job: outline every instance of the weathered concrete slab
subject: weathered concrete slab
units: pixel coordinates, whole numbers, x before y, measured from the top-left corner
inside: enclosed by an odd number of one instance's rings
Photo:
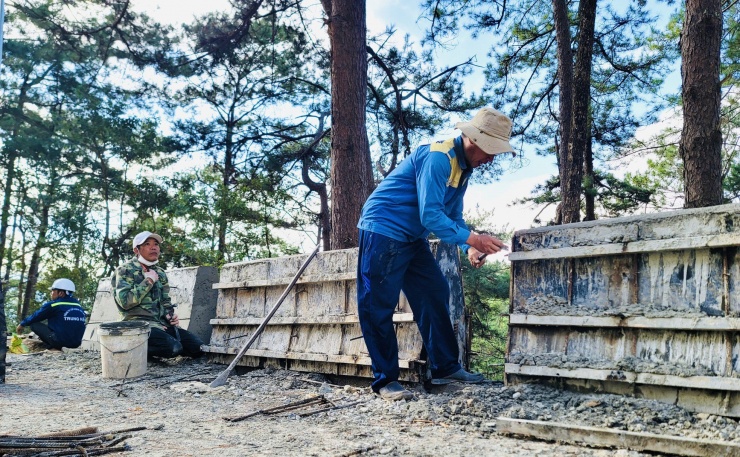
[[[551,250],[587,246],[628,245],[633,242],[667,240],[677,249],[700,247],[716,240],[727,245],[737,245],[737,239],[735,235],[740,234],[740,205],[730,204],[697,209],[668,211],[664,212],[545,227],[518,231],[511,245],[514,251],[522,252],[538,250]],[[648,251],[651,246],[656,250],[666,250],[661,244],[645,245],[640,251]],[[702,244],[691,244],[690,239],[700,240]],[[676,244],[685,242],[689,245]]]
[[[737,398],[740,393],[740,330],[738,320],[740,305],[740,270],[737,247],[740,243],[740,205],[723,205],[709,208],[682,210],[519,231],[515,233],[512,245],[512,290],[506,372],[507,381],[556,380],[562,384],[587,386],[601,390],[642,395],[684,405],[691,410],[738,416]]]
[[[219,279],[218,269],[214,267],[192,267],[168,270],[167,274],[171,290],[172,303],[177,305],[176,312],[180,318],[181,327],[193,332],[206,342],[210,339],[212,328],[209,322],[216,314],[217,291],[213,289],[213,284],[217,283]],[[99,281],[92,312],[83,338],[82,349],[99,350],[98,328],[100,323],[120,321],[120,317],[112,295],[110,278],[104,278]]]
[[[110,278],[104,278],[99,281],[97,289],[92,311],[88,321],[81,348],[91,350],[99,350],[99,340],[97,331],[100,323],[119,321],[120,317],[114,302],[111,290],[111,283]]]

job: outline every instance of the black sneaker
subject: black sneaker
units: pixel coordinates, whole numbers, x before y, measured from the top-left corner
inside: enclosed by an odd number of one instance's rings
[[[380,397],[386,400],[390,401],[407,400],[413,398],[413,394],[402,386],[396,381],[393,381],[388,384],[380,389],[378,393]]]
[[[483,375],[478,373],[472,373],[468,372],[461,368],[461,369],[454,373],[445,377],[441,378],[432,379],[431,382],[434,385],[443,385],[455,382],[469,383],[474,384],[483,382],[485,379]]]

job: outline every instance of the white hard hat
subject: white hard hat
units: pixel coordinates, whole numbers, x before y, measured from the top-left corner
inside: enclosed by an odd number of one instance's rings
[[[75,292],[75,287],[74,283],[70,280],[65,278],[61,278],[56,280],[55,280],[51,287],[52,290],[56,289],[58,290],[62,290],[70,292]]]

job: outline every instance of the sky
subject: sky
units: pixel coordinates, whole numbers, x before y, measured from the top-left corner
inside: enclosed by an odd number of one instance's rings
[[[469,186],[465,199],[466,211],[476,208],[484,212],[493,211],[493,224],[496,228],[512,231],[530,228],[537,225],[533,220],[537,217],[544,222],[553,219],[555,207],[546,208],[518,205],[511,205],[514,201],[531,195],[532,188],[558,173],[554,157],[541,157],[524,147],[524,166],[509,170],[498,181],[485,185],[473,183]],[[367,0],[367,21],[369,33],[382,31],[391,24],[399,30],[397,35],[400,40],[407,32],[418,44],[428,23],[418,19],[419,13],[418,0],[399,1],[395,0]],[[133,0],[134,8],[146,12],[157,20],[174,24],[189,22],[195,17],[211,11],[229,10],[228,0]],[[461,35],[456,47],[446,53],[440,51],[436,57],[441,64],[453,65],[467,59],[473,53],[479,65],[486,65],[488,47]],[[478,92],[482,79],[480,72],[466,81],[466,92]],[[448,130],[440,132],[429,140],[446,138],[460,134],[454,128],[455,119]],[[516,150],[520,145],[513,141],[512,144]]]

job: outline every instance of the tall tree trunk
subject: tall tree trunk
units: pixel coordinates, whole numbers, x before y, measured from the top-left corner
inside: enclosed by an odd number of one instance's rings
[[[586,143],[584,162],[584,190],[583,188],[585,203],[585,214],[584,221],[596,220],[595,209],[596,191],[593,161],[592,140],[590,134]]]
[[[722,136],[720,126],[720,51],[722,31],[722,12],[720,0],[687,0],[685,17],[681,40],[682,66],[683,125],[679,151],[684,164],[685,208],[691,208],[711,206],[722,203],[721,158]]]
[[[568,149],[568,161],[572,166],[567,170],[568,174],[564,194],[568,194],[568,204],[563,203],[563,223],[576,222],[580,221],[580,199],[583,189],[584,157],[592,165],[592,158],[586,156],[589,150],[588,144],[591,140],[590,129],[590,97],[592,61],[597,0],[580,0],[578,13],[579,21],[578,44],[574,69],[573,92],[573,111],[571,133],[572,133],[571,144]]]
[[[77,239],[75,244],[74,257],[74,265],[75,269],[79,269],[82,255],[84,249],[85,233],[86,229],[85,225],[81,225],[79,230],[77,234]],[[89,214],[90,210],[91,188],[86,186],[82,207],[83,214]]]
[[[217,263],[219,266],[223,264],[226,257],[226,235],[228,227],[229,216],[228,203],[229,194],[228,190],[235,173],[234,156],[235,153],[233,140],[235,120],[233,108],[229,113],[229,120],[226,126],[224,160],[222,175],[222,188],[219,193],[218,200],[216,203],[217,207],[218,234]]]
[[[111,191],[110,193],[111,182],[108,178],[108,168],[107,161],[105,157],[105,151],[99,149],[95,152],[100,164],[100,183],[102,187],[105,210],[105,217],[103,241],[101,244],[101,257],[107,265],[111,265],[112,260],[107,249],[111,247],[112,243],[110,236],[111,214],[110,205]],[[121,198],[121,207],[123,207],[123,200],[126,196],[122,195]],[[123,219],[123,210],[121,210],[121,219]]]
[[[15,151],[8,151],[8,160],[6,170],[6,179],[3,192],[4,191],[2,208],[2,212],[0,216],[0,267],[1,267],[5,258],[5,248],[9,218],[10,214],[11,199],[13,183],[15,179],[15,162],[17,155]]]
[[[26,280],[25,276],[26,268],[26,264],[23,260],[19,266],[19,270],[21,271],[20,277],[18,278],[17,291],[16,316],[17,315],[20,322],[23,312],[23,306],[24,288],[23,286]]]
[[[25,274],[27,270],[26,255],[28,244],[28,240],[26,236],[25,231],[21,228],[21,236],[22,242],[20,250],[18,270],[20,273],[20,277],[18,278],[17,291],[16,316],[22,316],[22,309],[24,293],[24,286],[26,279]]]
[[[9,216],[12,189],[15,178],[15,162],[18,154],[14,147],[7,151],[8,155],[8,161],[6,167],[6,181],[4,187],[4,192],[2,208],[0,215],[0,272],[5,256],[5,247]],[[0,384],[5,384],[5,370],[7,331],[7,323],[5,309],[5,296],[6,286],[0,285],[0,344],[3,348],[0,352]],[[18,112],[23,113],[28,85],[28,79],[25,78],[19,94]],[[4,3],[1,9],[2,20],[0,23],[0,62],[2,59],[2,31],[4,24]],[[21,122],[17,116],[11,137],[15,138],[18,134]]]
[[[560,223],[571,223],[580,221],[580,216],[585,145],[589,138],[588,118],[589,120],[591,60],[593,45],[593,35],[595,19],[596,0],[587,0],[579,2],[579,20],[578,47],[572,87],[572,113],[570,118],[571,126],[570,131],[571,137],[569,142],[560,146],[566,150],[560,164],[560,178],[561,200],[558,219]],[[563,65],[564,61],[558,64]]]
[[[314,182],[310,175],[311,155],[319,143],[331,131],[324,129],[326,116],[322,114],[319,119],[319,125],[313,139],[312,143],[305,148],[301,155],[301,161],[302,165],[301,170],[303,183],[312,191],[318,193],[320,200],[320,210],[318,216],[318,235],[324,251],[331,250],[330,240],[331,236],[330,228],[331,228],[329,199],[326,182]]]
[[[6,367],[7,339],[7,323],[5,311],[5,292],[7,283],[0,281],[0,308],[3,310],[0,313],[0,338],[2,338],[2,344],[0,344],[0,384],[5,384]]]
[[[0,384],[5,384],[6,367],[7,339],[7,322],[5,310],[5,303],[6,289],[8,282],[9,272],[9,268],[7,268],[5,277],[0,280]],[[7,228],[7,222],[5,217],[3,217],[4,222],[2,225],[2,233],[0,246],[4,247],[5,241],[5,235]],[[4,254],[4,248],[0,257],[0,268],[1,270]],[[4,198],[3,211],[5,211],[5,200]],[[7,187],[6,188],[6,196],[8,196]],[[0,27],[2,27],[2,23],[0,21]],[[0,38],[0,48],[2,43]]]
[[[28,314],[31,297],[35,296],[36,285],[38,280],[38,274],[41,255],[41,251],[46,247],[46,235],[48,231],[50,210],[54,197],[55,175],[52,173],[47,195],[44,199],[42,196],[42,205],[37,243],[34,247],[28,270],[28,277],[20,314],[19,319],[25,318]]]
[[[366,54],[366,0],[321,0],[327,14],[331,53],[331,83],[332,91],[331,114],[332,123],[331,132],[332,145],[331,158],[331,196],[332,200],[330,245],[333,250],[358,246],[358,232],[356,226],[364,203],[372,190],[373,182],[367,133],[365,122],[366,118],[367,65]]]
[[[568,176],[567,172],[569,165],[567,152],[570,143],[572,118],[573,59],[572,61],[571,37],[566,0],[552,0],[557,45],[559,100],[559,116],[560,140],[557,151],[561,192],[561,200],[556,218],[557,223],[563,223],[563,211],[565,200],[564,184]]]
[[[0,346],[0,384],[5,384],[6,367],[7,339],[7,324],[5,312],[5,289],[6,283],[0,280],[0,308],[3,310],[0,313],[0,337],[2,340]]]
[[[2,210],[0,217],[0,270],[5,258],[5,248],[11,200],[12,190],[15,179],[15,163],[20,153],[14,148],[10,148],[4,147],[3,150],[8,156],[6,167],[6,180],[4,186]],[[26,76],[21,86],[18,98],[18,103],[16,108],[18,113],[24,113],[26,99],[29,88],[28,76]],[[10,138],[17,138],[23,121],[21,116],[16,116]],[[4,315],[4,307],[0,310]]]
[[[17,207],[14,213],[12,228],[8,248],[8,259],[6,263],[5,269],[5,273],[3,279],[4,281],[8,282],[10,277],[10,273],[13,260],[12,253],[13,255],[13,246],[15,242],[15,233],[18,226],[18,220],[17,222],[18,214],[18,210]],[[17,205],[20,206],[20,203]]]

